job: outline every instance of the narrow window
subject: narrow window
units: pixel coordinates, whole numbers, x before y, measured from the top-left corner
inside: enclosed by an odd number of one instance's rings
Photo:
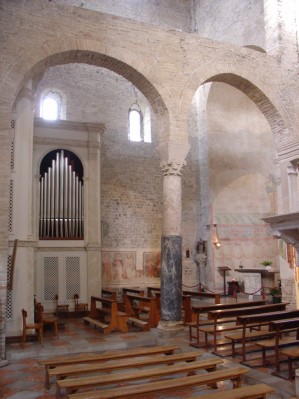
[[[58,106],[57,101],[56,101],[52,98],[46,98],[43,100],[42,107],[42,117],[47,120],[57,120],[58,118]]]
[[[61,119],[62,100],[62,96],[58,92],[54,91],[48,91],[48,92],[44,94],[41,98],[40,107],[40,117],[47,120],[52,120],[52,121],[56,120]]]
[[[141,122],[142,122],[141,112],[138,110],[134,109],[130,109],[129,112],[129,140],[138,142],[142,141],[142,126]]]

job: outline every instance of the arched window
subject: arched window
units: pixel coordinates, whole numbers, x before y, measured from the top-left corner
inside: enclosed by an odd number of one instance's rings
[[[42,104],[42,115],[43,119],[50,120],[57,120],[58,118],[58,106],[57,101],[52,98],[45,98]]]
[[[143,137],[142,120],[142,115],[141,110],[137,108],[135,104],[133,105],[135,106],[131,106],[129,110],[129,140],[138,142],[142,141]]]
[[[64,149],[60,149],[49,152],[43,159],[40,166],[40,173],[39,190],[40,196],[39,205],[39,239],[84,239],[84,206],[83,183],[83,166],[79,158],[72,152]]]
[[[40,117],[47,120],[56,120],[61,119],[61,115],[62,98],[61,94],[55,91],[48,91],[45,95],[41,96],[40,111]]]
[[[151,128],[150,109],[146,108],[144,115],[143,114],[140,107],[138,103],[134,103],[129,107],[128,122],[129,140],[131,141],[140,142],[151,143]]]

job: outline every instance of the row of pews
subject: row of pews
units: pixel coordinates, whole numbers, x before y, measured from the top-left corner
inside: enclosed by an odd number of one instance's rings
[[[242,364],[250,366],[253,362],[255,366],[270,366],[274,368],[273,374],[288,379],[292,379],[294,375],[293,363],[299,359],[299,310],[287,310],[288,303],[280,303],[274,304],[263,301],[249,301],[223,304],[192,306],[192,315],[193,321],[188,323],[190,345],[197,348],[212,349],[212,353],[222,356],[240,356]],[[281,362],[287,362],[287,373],[281,371]],[[247,360],[247,354],[255,352],[256,358]]]
[[[127,332],[130,324],[139,328],[143,331],[148,331],[152,328],[157,327],[160,319],[160,288],[148,286],[146,290],[124,287],[122,290],[122,298],[118,301],[116,291],[106,289],[102,289],[101,297],[92,296],[90,303],[90,311],[88,316],[84,317],[84,322],[99,328],[106,334],[116,330],[123,332]],[[216,303],[220,303],[220,294],[201,292],[184,291],[182,296],[183,312],[183,322],[187,323],[192,321],[191,298],[199,299],[211,298]]]
[[[151,394],[177,394],[179,390],[183,390],[185,398],[188,388],[193,388],[190,392],[191,398],[212,399],[220,397],[230,399],[261,399],[266,398],[267,394],[275,390],[267,384],[245,385],[243,379],[249,369],[244,367],[224,367],[224,360],[217,358],[201,359],[202,353],[197,351],[183,352],[176,346],[156,346],[154,347],[143,347],[119,351],[109,351],[102,353],[92,353],[54,357],[37,362],[45,368],[45,387],[50,390],[51,384],[56,384],[56,398],[65,397],[72,399],[100,399],[146,397]],[[226,389],[216,389],[219,381],[230,381]],[[149,378],[154,380],[148,382]]]

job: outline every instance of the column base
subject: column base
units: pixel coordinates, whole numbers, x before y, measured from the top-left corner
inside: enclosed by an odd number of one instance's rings
[[[0,368],[5,366],[8,365],[8,361],[6,360],[0,360]]]
[[[157,330],[156,330],[160,335],[167,336],[174,336],[179,334],[180,333],[184,332],[184,325],[182,321],[163,321],[163,320],[158,323]]]

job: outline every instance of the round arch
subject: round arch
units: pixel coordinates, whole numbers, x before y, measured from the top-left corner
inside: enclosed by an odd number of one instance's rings
[[[216,63],[213,65],[210,64],[195,71],[189,79],[187,84],[181,97],[180,106],[180,113],[183,114],[189,109],[192,99],[197,89],[202,85],[206,83],[211,83],[215,82],[228,84],[241,91],[253,101],[265,117],[268,122],[273,133],[276,149],[282,144],[294,137],[294,130],[288,114],[283,104],[277,95],[271,93],[271,80],[267,77],[263,75],[259,76],[254,75],[254,67],[251,72],[247,67],[247,71],[242,65],[225,65]]]
[[[159,140],[169,136],[169,122],[168,111],[164,100],[156,87],[163,87],[163,91],[167,91],[164,85],[159,81],[159,77],[153,73],[152,68],[147,65],[129,50],[114,50],[112,47],[108,49],[101,43],[93,41],[79,40],[74,41],[65,39],[64,41],[58,40],[52,40],[31,52],[26,53],[13,67],[10,71],[7,77],[3,82],[1,90],[7,106],[6,113],[4,107],[3,110],[2,120],[8,127],[10,123],[10,115],[15,101],[20,91],[30,79],[33,83],[33,90],[35,90],[45,71],[50,67],[72,63],[83,63],[96,66],[110,70],[120,75],[129,81],[139,89],[149,102],[156,116]]]

